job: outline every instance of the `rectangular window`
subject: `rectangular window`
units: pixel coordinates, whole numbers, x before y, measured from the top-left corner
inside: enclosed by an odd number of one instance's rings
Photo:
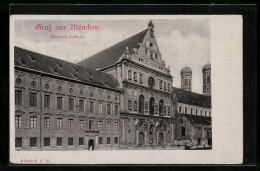
[[[73,137],[68,137],[68,146],[73,146]]]
[[[21,127],[22,123],[22,116],[17,116],[16,114],[15,119],[15,126],[17,127]]]
[[[99,137],[98,143],[101,144],[103,144],[103,140],[102,137]]]
[[[57,137],[57,143],[56,141],[57,145],[58,146],[62,146],[62,137]]]
[[[36,128],[37,126],[37,117],[35,116],[31,116],[30,119],[30,128]]]
[[[69,111],[73,111],[74,109],[74,99],[70,98],[69,99]]]
[[[16,90],[15,91],[15,105],[22,105],[22,91]]]
[[[205,111],[205,116],[207,116],[207,111]]]
[[[101,114],[103,113],[103,104],[101,103],[99,103],[98,108],[98,113]]]
[[[115,105],[115,115],[118,115],[118,105]]]
[[[50,118],[49,117],[45,117],[44,120],[44,128],[49,128],[50,126]]]
[[[111,104],[107,104],[107,114],[111,114]]]
[[[20,137],[16,137],[15,140],[15,147],[22,147],[22,138]]]
[[[84,120],[79,120],[80,129],[84,129]]]
[[[107,137],[107,144],[110,144],[110,137]]]
[[[73,128],[73,119],[69,119],[68,122],[68,128],[71,129]]]
[[[37,143],[37,137],[30,137],[30,147],[36,147]]]
[[[114,130],[118,130],[118,122],[115,122],[114,125]]]
[[[211,117],[211,112],[209,112],[209,117]]]
[[[44,146],[50,146],[50,137],[44,137]]]
[[[63,105],[62,104],[63,98],[61,97],[57,97],[57,109],[62,110],[63,106],[62,108]]]
[[[84,112],[84,100],[79,100],[79,110],[80,112]]]
[[[57,128],[62,128],[62,118],[57,118]]]
[[[90,103],[90,113],[94,113],[94,102],[92,100]]]
[[[114,137],[114,144],[118,144],[118,137]]]
[[[191,114],[193,114],[193,109],[191,107]]]
[[[91,120],[89,122],[89,129],[93,129],[94,127],[94,122],[95,121]]]
[[[111,128],[111,123],[109,122],[107,122],[107,130],[110,130]]]
[[[44,108],[50,108],[50,95],[44,95]]]
[[[37,93],[32,93],[31,91],[30,96],[30,106],[35,107],[37,106]]]
[[[104,122],[100,121],[98,123],[99,130],[102,130],[103,128],[103,123]]]
[[[83,137],[79,137],[79,145],[84,145],[84,138]]]

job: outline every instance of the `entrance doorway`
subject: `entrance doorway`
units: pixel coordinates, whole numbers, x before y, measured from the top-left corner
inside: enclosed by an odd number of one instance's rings
[[[94,150],[94,140],[92,139],[91,138],[88,142],[88,150],[91,150],[89,149]]]
[[[143,146],[144,144],[144,135],[141,131],[138,135],[138,142],[139,140],[138,144],[139,146]]]
[[[162,145],[163,143],[163,138],[164,138],[162,133],[159,134],[158,145]]]

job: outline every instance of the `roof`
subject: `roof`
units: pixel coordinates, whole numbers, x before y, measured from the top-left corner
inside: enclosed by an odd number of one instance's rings
[[[173,88],[173,93],[175,94],[178,101],[178,102],[191,105],[198,106],[202,107],[211,108],[211,96],[204,95],[188,91],[174,87]]]
[[[112,65],[116,63],[119,59],[126,51],[126,47],[128,47],[130,53],[133,49],[138,47],[140,42],[141,44],[143,40],[148,30],[148,29],[145,30],[131,37],[112,46],[104,50],[85,59],[78,63],[78,65],[93,69],[102,69]]]
[[[207,64],[205,65],[204,66],[202,69],[202,72],[209,70],[211,70],[211,64]]]
[[[26,68],[35,70],[59,76],[65,77],[76,80],[81,81],[88,83],[95,84],[100,86],[112,88],[114,89],[118,87],[118,82],[110,75],[103,72],[90,69],[71,63],[66,61],[51,57],[41,54],[24,49],[18,47],[14,47],[14,54],[15,60],[14,62],[16,66],[21,66]]]
[[[192,73],[192,69],[191,68],[186,66],[187,67],[184,67],[181,71],[181,75],[184,73]]]
[[[191,122],[196,124],[211,125],[211,117],[200,116],[188,114],[183,114],[180,116],[185,117]]]

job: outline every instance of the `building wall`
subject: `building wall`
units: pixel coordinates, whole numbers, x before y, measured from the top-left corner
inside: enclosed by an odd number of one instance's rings
[[[211,117],[211,108],[208,108],[199,106],[189,105],[191,104],[179,103],[179,101],[177,107],[178,113],[187,114],[189,114],[196,115],[196,111],[197,109],[197,114],[198,116],[202,116]],[[186,109],[187,107],[187,111],[186,113]],[[192,114],[191,112],[192,109]]]

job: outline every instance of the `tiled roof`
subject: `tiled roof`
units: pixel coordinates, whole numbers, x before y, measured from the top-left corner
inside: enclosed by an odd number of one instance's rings
[[[81,66],[62,60],[44,55],[17,47],[14,47],[14,55],[15,59],[14,62],[16,66],[21,66],[27,68],[52,74],[59,76],[65,77],[89,83],[94,84],[105,87],[113,88],[113,89],[118,87],[118,84],[116,80],[110,75],[103,72],[90,69]]]
[[[85,59],[78,63],[78,65],[93,69],[102,69],[112,65],[116,63],[119,59],[126,51],[126,47],[128,47],[130,53],[131,51],[132,53],[133,48],[137,48],[140,42],[141,44],[146,34],[148,29],[145,30],[131,37],[112,46],[104,50]]]
[[[188,114],[183,114],[180,116],[185,117],[191,122],[196,124],[211,125],[211,117],[200,116]]]
[[[198,106],[202,107],[211,108],[211,96],[208,96],[192,92],[177,88],[173,87],[173,94],[175,94],[178,101],[178,102],[186,104],[195,105],[193,106]]]

